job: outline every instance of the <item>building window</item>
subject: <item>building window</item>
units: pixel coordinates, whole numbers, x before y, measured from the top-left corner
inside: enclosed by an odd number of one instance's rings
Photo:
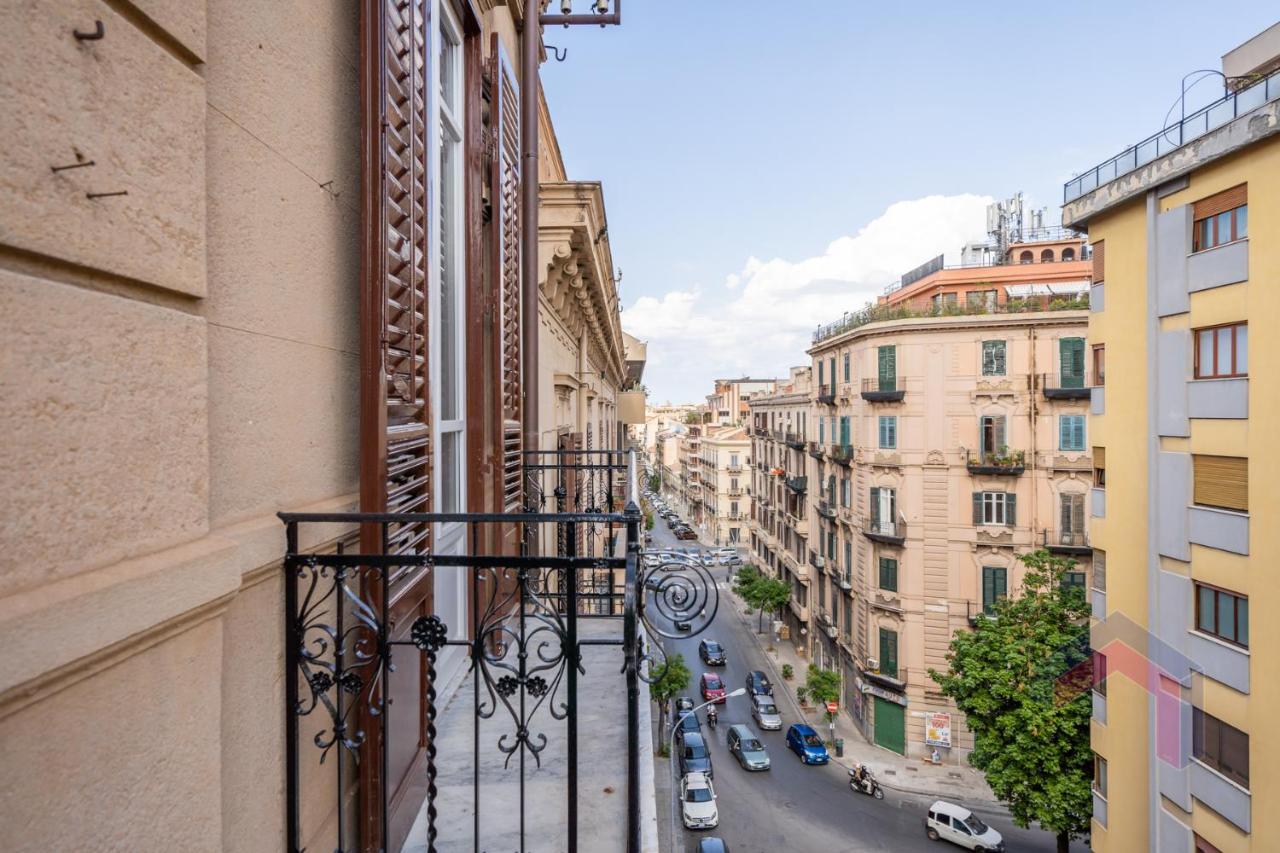
[[[1085,496],[1081,494],[1060,494],[1060,522],[1061,544],[1082,546],[1086,544],[1085,533]]]
[[[1085,415],[1061,415],[1059,419],[1059,449],[1065,451],[1082,451],[1086,448],[1085,439]]]
[[[1053,262],[1055,258],[1055,255],[1052,249],[1045,249],[1041,251],[1040,262]]]
[[[877,347],[877,391],[897,391],[896,346],[891,345]]]
[[[1015,493],[995,492],[973,492],[974,524],[980,526],[1014,526],[1016,522],[1016,497]]]
[[[1197,252],[1242,239],[1247,238],[1247,186],[1243,184],[1193,203],[1193,251]]]
[[[897,421],[897,416],[879,416],[879,447],[882,449],[896,449]]]
[[[898,592],[898,560],[886,557],[879,557],[879,586],[882,590]]]
[[[1206,840],[1198,834],[1194,834],[1194,853],[1224,853],[1219,848]]]
[[[739,455],[738,453],[731,453],[730,456],[729,468],[737,468],[740,466]]]
[[[1094,589],[1102,592],[1106,592],[1106,553],[1104,550],[1095,548],[1092,553],[1092,585]]]
[[[984,309],[988,311],[994,311],[997,303],[997,292],[994,290],[986,290],[966,292],[966,304],[969,309]]]
[[[1060,388],[1085,388],[1085,377],[1084,338],[1072,337],[1059,339],[1059,357],[1060,371],[1059,376]]]
[[[845,383],[849,383],[851,380],[851,355],[847,351],[843,356],[843,378]]]
[[[993,614],[996,601],[1007,597],[1007,569],[1002,567],[990,567],[984,566],[982,570],[982,594],[983,612],[988,615]]]
[[[1244,512],[1248,512],[1248,458],[1193,454],[1193,502],[1198,505]]]
[[[1019,263],[1024,264],[1029,264],[1033,262],[1034,256],[1032,252],[1028,250],[1021,252],[1019,259]]]
[[[1246,376],[1248,371],[1247,356],[1247,324],[1241,323],[1195,330],[1195,378],[1222,378]]]
[[[884,487],[872,487],[870,491],[870,506],[872,529],[888,535],[894,535],[896,531],[896,489]]]
[[[1006,438],[1006,418],[1002,416],[982,416],[980,420],[980,452],[984,457],[989,454],[1001,454],[1007,449]]]
[[[463,306],[464,290],[465,210],[463,186],[464,176],[463,56],[460,28],[446,3],[440,16],[437,61],[438,109],[437,113],[439,142],[437,169],[437,185],[439,212],[436,241],[437,308],[435,314],[438,319],[439,419],[438,424],[440,512],[460,512],[464,509],[463,486],[464,389],[465,347]]]
[[[1065,262],[1075,260],[1075,249],[1068,247],[1063,249],[1061,257],[1061,260]]]
[[[840,443],[843,447],[851,445],[851,416],[840,416],[839,426],[840,430]]]
[[[1094,385],[1099,386],[1105,386],[1105,344],[1096,344],[1092,346],[1092,364],[1094,381]]]
[[[1086,573],[1082,571],[1065,571],[1062,576],[1061,587],[1066,590],[1078,590],[1080,595],[1083,595],[1086,585]]]
[[[1002,340],[982,341],[982,376],[1006,376],[1006,341]]]
[[[1105,448],[1097,446],[1093,446],[1092,450],[1093,468],[1093,478],[1094,486],[1098,488],[1105,488],[1106,484],[1105,469]]]
[[[1105,799],[1107,795],[1107,760],[1095,753],[1094,758],[1093,790],[1100,796]]]
[[[1195,624],[1197,630],[1213,635],[1230,643],[1247,648],[1249,644],[1248,629],[1248,598],[1219,588],[1197,582],[1195,586],[1196,591]]]
[[[1105,241],[1099,241],[1091,245],[1092,267],[1092,280],[1095,285],[1104,282],[1105,266]]]
[[[1197,708],[1193,708],[1193,755],[1196,759],[1247,789],[1249,784],[1249,735]]]
[[[1107,656],[1100,652],[1093,652],[1093,669],[1092,673],[1093,689],[1104,698],[1107,694]]]
[[[898,679],[898,633],[892,629],[879,628],[879,674]]]

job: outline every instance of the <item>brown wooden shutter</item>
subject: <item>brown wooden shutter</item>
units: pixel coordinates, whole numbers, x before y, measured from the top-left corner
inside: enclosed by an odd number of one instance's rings
[[[505,511],[518,512],[522,504],[522,456],[521,249],[520,197],[521,182],[519,85],[511,63],[496,33],[491,40],[490,78],[493,82],[493,121],[494,149],[490,175],[495,218],[495,272],[498,282],[501,407],[503,444],[502,455],[502,500]]]
[[[1247,203],[1247,184],[1242,184],[1200,200],[1193,203],[1193,220],[1200,220],[1243,205]]]
[[[1100,240],[1092,244],[1092,279],[1095,284],[1104,281],[1105,259],[1105,241]]]
[[[1248,511],[1248,458],[1195,454],[1193,458],[1194,478],[1193,500],[1195,504],[1242,511]]]
[[[428,356],[428,145],[429,61],[432,36],[428,0],[364,0],[361,6],[361,147],[362,245],[360,295],[360,509],[366,512],[426,512],[432,510],[432,443]],[[358,710],[356,723],[365,736],[360,753],[357,833],[360,850],[399,849],[423,796],[405,790],[406,768],[421,756],[424,734],[415,726],[399,726],[384,745],[383,716],[374,712],[376,696],[387,689],[396,708],[412,709],[413,717],[425,719],[427,685],[416,667],[406,667],[394,683],[380,684]],[[432,611],[431,570],[420,566],[396,574],[390,609],[393,640],[404,639],[414,618]],[[429,524],[387,525],[386,551],[397,554],[423,552],[431,547]],[[379,525],[362,526],[361,550],[368,555],[384,551],[383,532]],[[362,579],[364,599],[376,610],[382,607],[381,585],[372,574]],[[393,803],[386,832],[381,820],[381,803]],[[378,750],[386,749],[386,778]]]
[[[1092,449],[1092,458],[1094,468],[1105,470],[1105,447],[1094,446]]]

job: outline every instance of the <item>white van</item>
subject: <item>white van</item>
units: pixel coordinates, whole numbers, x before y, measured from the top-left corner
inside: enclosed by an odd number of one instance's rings
[[[1005,847],[1002,836],[994,829],[988,826],[969,810],[961,806],[944,801],[936,801],[930,807],[926,821],[927,835],[932,840],[945,839],[968,850],[990,853],[1004,853]]]

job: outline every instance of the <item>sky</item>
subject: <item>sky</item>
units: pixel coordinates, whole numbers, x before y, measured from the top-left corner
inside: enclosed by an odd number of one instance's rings
[[[1202,2],[963,3],[766,0],[626,0],[621,27],[547,28],[544,41],[568,53],[543,65],[542,78],[569,178],[603,181],[610,246],[619,271],[623,329],[649,343],[644,380],[651,402],[703,402],[715,378],[787,376],[787,367],[805,363],[813,328],[865,305],[905,271],[944,251],[951,262],[964,242],[985,239],[985,205],[1021,191],[1032,208],[1047,207],[1046,224],[1058,224],[1063,182],[1161,129],[1188,71],[1220,68],[1221,55],[1280,19],[1275,1],[1238,0],[1212,15]],[[1210,77],[1187,95],[1190,110],[1219,96],[1221,83]]]

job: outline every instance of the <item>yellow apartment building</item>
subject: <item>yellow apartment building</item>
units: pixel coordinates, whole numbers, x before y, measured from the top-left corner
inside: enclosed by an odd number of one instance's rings
[[[1100,385],[1093,392],[1089,425],[1096,475],[1091,504],[1094,557],[1110,567],[1095,584],[1093,641],[1097,679],[1091,735],[1095,758],[1093,848],[1100,851],[1275,851],[1279,842],[1280,749],[1269,727],[1280,701],[1280,624],[1267,621],[1278,588],[1266,571],[1280,553],[1280,532],[1251,522],[1254,515],[1279,501],[1280,452],[1258,425],[1274,424],[1280,411],[1280,392],[1270,368],[1280,366],[1280,337],[1265,333],[1265,318],[1280,313],[1280,81],[1280,24],[1223,56],[1223,74],[1228,84],[1224,97],[1066,184],[1063,225],[1087,231],[1095,262],[1088,338]],[[1250,609],[1263,618],[1250,626]]]

